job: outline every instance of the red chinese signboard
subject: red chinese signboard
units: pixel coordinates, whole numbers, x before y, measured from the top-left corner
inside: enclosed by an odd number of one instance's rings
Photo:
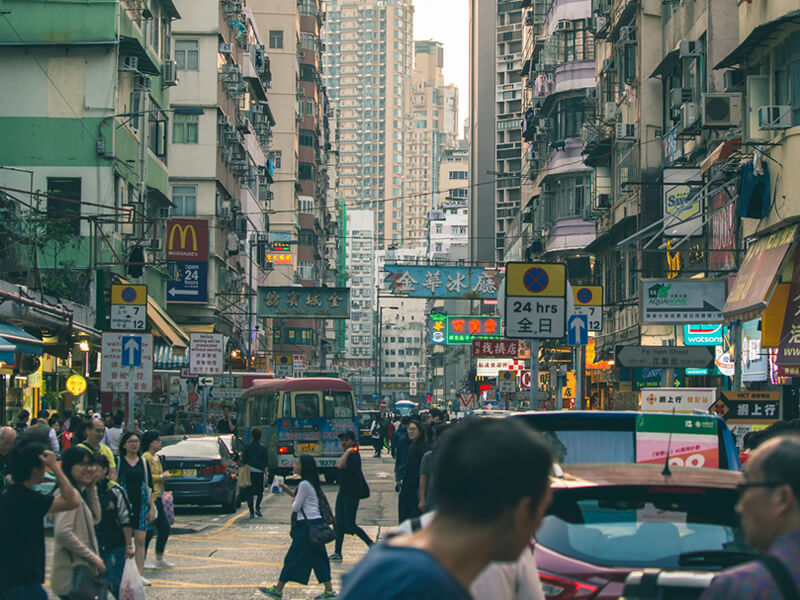
[[[489,338],[501,336],[501,318],[498,316],[447,316],[447,325],[446,344],[468,344],[472,342],[474,338]]]
[[[476,339],[472,341],[472,357],[483,357],[492,358],[496,357],[507,358],[517,358],[519,350],[519,343],[515,340],[506,340],[502,339],[496,340]]]
[[[165,256],[166,260],[185,262],[204,262],[208,260],[209,238],[208,221],[201,219],[171,219],[167,222],[166,235],[166,246]]]

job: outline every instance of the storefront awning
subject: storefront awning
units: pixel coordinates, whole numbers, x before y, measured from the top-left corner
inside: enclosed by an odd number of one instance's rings
[[[680,61],[679,50],[675,49],[667,53],[653,72],[651,73],[650,78],[658,78],[671,76],[675,68],[676,64]]]
[[[778,278],[797,242],[797,224],[761,238],[749,248],[728,296],[722,311],[726,320],[748,320],[758,317],[768,305],[776,286]]]
[[[788,26],[800,24],[800,10],[794,10],[778,18],[755,27],[749,35],[726,57],[713,68],[720,69],[741,64],[745,59],[754,57],[754,51],[760,47],[767,47],[775,44],[776,34],[781,29]]]
[[[215,333],[215,324],[187,324],[181,325],[182,329],[187,333]]]
[[[0,337],[0,363],[5,363],[9,365],[14,364],[15,360],[15,356],[16,346],[10,342]]]
[[[38,356],[42,356],[44,344],[43,341],[10,324],[0,323],[0,336],[6,343],[14,345],[16,353]],[[13,358],[9,361],[2,361],[13,363]]]
[[[189,354],[187,351],[182,355],[177,355],[173,353],[172,349],[169,345],[162,342],[156,342],[154,350],[154,369],[173,370],[189,365]]]

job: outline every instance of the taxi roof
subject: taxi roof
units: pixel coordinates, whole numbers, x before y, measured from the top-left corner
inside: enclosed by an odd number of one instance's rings
[[[744,480],[741,472],[719,469],[670,466],[670,475],[662,475],[664,464],[585,463],[587,464],[577,464],[561,465],[564,472],[563,477],[551,477],[551,486],[555,489],[610,486],[654,486],[716,488],[733,489]]]
[[[330,390],[335,391],[347,391],[352,392],[351,386],[346,382],[340,379],[335,378],[317,377],[310,377],[308,378],[284,378],[267,380],[257,383],[247,390],[242,396],[244,398],[267,392],[284,391],[326,391]]]

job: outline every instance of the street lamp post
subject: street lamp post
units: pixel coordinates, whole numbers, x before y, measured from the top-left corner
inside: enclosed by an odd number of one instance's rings
[[[378,295],[378,333],[377,343],[378,349],[376,361],[376,390],[378,395],[379,407],[382,396],[382,323],[383,325],[382,312],[385,307],[386,308],[396,310],[400,307],[394,306],[384,307],[380,305],[380,295]]]

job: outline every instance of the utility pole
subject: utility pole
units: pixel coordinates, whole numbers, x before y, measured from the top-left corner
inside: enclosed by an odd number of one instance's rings
[[[530,340],[531,373],[530,386],[530,409],[532,410],[539,409],[538,398],[539,366],[539,357],[540,343],[539,339],[535,338]]]

